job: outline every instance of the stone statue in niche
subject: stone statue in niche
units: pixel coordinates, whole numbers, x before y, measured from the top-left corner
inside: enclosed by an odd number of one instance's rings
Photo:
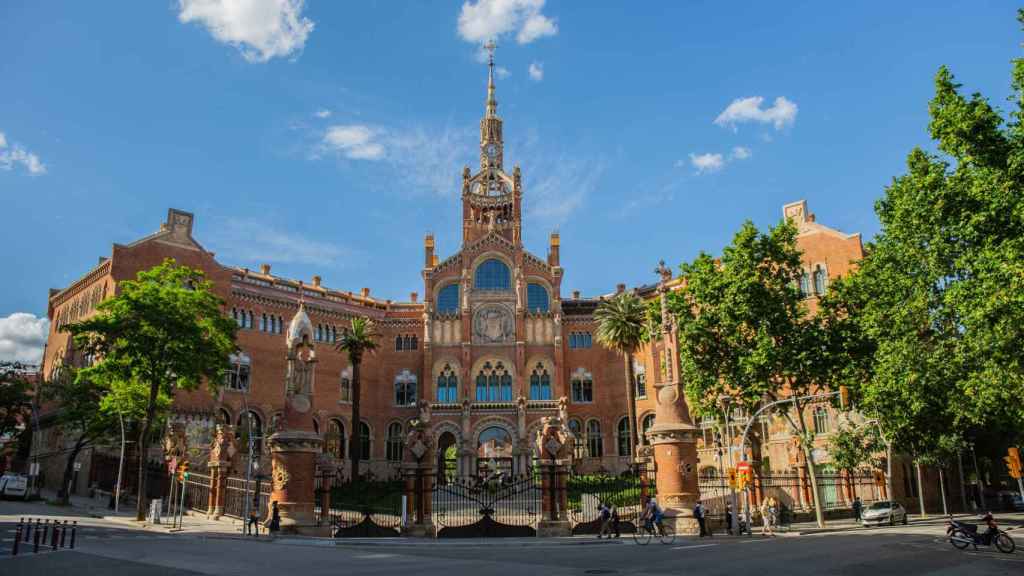
[[[474,316],[473,325],[473,332],[474,340],[479,343],[503,343],[511,341],[514,335],[514,324],[512,316],[508,310],[500,306],[488,306],[478,309]]]

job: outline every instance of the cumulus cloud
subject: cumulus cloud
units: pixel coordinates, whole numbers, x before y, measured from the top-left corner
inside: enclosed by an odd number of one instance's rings
[[[37,155],[28,151],[22,146],[16,143],[9,144],[5,134],[0,131],[0,170],[11,171],[18,165],[25,169],[31,174],[36,175],[42,174],[46,172],[46,167],[41,161]]]
[[[49,320],[44,317],[37,317],[31,313],[16,312],[4,318],[0,318],[0,360],[33,364],[39,364],[42,358],[43,348],[46,341],[49,329]]]
[[[495,71],[496,74],[499,79],[503,79],[508,77],[511,73],[507,68],[500,66],[496,66]]]
[[[331,110],[325,109],[318,109],[314,114],[317,118],[324,119],[329,118],[332,114]]]
[[[475,2],[465,2],[459,14],[457,27],[459,35],[468,42],[480,43],[514,33],[519,44],[527,44],[540,38],[556,35],[558,30],[555,20],[541,14],[546,0],[479,0]]]
[[[528,73],[531,79],[538,82],[543,79],[544,73],[543,63],[538,62],[534,62],[529,65]]]
[[[734,99],[718,117],[714,120],[714,124],[725,127],[730,127],[735,130],[738,124],[753,122],[764,124],[772,124],[776,130],[780,130],[787,125],[794,123],[798,110],[797,104],[781,96],[775,99],[773,105],[762,109],[763,97],[756,96]]]
[[[735,146],[737,147],[733,147],[730,155],[730,159],[737,160],[742,160],[750,158],[752,154],[751,150],[748,148],[740,146]]]
[[[349,159],[364,160],[377,160],[383,158],[385,153],[384,145],[378,141],[379,134],[367,126],[363,125],[335,125],[328,128],[323,137],[322,144],[324,149],[336,152]]]
[[[704,174],[716,172],[722,169],[725,165],[725,160],[722,154],[718,153],[709,153],[699,154],[689,153],[690,164],[696,169],[697,174]]]
[[[183,23],[197,22],[205,27],[216,40],[236,47],[248,62],[266,62],[275,57],[285,57],[301,51],[315,24],[311,20],[302,16],[305,0],[178,0],[178,19]]]

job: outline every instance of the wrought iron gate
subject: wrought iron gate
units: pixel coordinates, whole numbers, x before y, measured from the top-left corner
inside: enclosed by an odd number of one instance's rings
[[[569,519],[573,522],[572,534],[598,534],[600,530],[599,504],[603,503],[610,506],[614,506],[619,518],[619,532],[624,533],[634,533],[643,509],[645,496],[656,496],[653,471],[643,464],[635,464],[628,470],[618,475],[596,474],[569,474],[567,485]]]
[[[317,474],[315,478],[315,521],[318,526],[327,525],[333,528],[332,533],[333,537],[384,537],[399,536],[402,518],[402,496],[404,492],[404,483],[397,477],[390,479],[364,479],[348,481],[336,475]],[[325,500],[329,506],[324,506]]]
[[[502,477],[485,480],[476,477],[460,478],[435,484],[432,493],[432,512],[434,521],[440,527],[436,536],[445,538],[486,537],[527,537],[536,536],[536,524],[540,520],[542,491],[540,481],[531,474],[515,477]]]

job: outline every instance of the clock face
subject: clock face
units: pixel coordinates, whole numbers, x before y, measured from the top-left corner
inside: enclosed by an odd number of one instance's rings
[[[485,151],[486,155],[490,158],[493,159],[497,156],[498,148],[496,144],[492,143],[486,146]]]

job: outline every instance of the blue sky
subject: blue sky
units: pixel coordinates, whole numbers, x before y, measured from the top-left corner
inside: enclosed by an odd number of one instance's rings
[[[318,273],[330,287],[354,291],[367,285],[379,297],[402,299],[421,288],[422,235],[434,232],[442,259],[457,249],[460,238],[459,181],[462,165],[476,163],[477,124],[484,108],[486,67],[478,58],[483,37],[497,36],[499,114],[505,119],[506,164],[520,163],[524,174],[526,247],[543,257],[549,231],[561,231],[565,295],[577,288],[587,296],[651,281],[660,257],[676,265],[703,250],[718,252],[745,218],[765,227],[780,219],[782,203],[805,198],[822,223],[870,238],[879,228],[872,206],[914,145],[927,145],[927,105],[937,67],[948,64],[968,91],[980,91],[1005,108],[1011,59],[1019,55],[1021,38],[1011,2],[744,3],[698,2],[657,3],[478,0],[471,2],[331,2],[324,0],[251,0],[259,9],[248,12],[221,0],[172,0],[161,2],[3,2],[0,9],[0,193],[3,206],[0,300],[0,358],[23,357],[37,342],[49,287],[64,287],[109,253],[111,242],[130,242],[156,230],[171,206],[196,213],[195,236],[224,263],[254,268],[266,261],[281,275],[307,279]]]

